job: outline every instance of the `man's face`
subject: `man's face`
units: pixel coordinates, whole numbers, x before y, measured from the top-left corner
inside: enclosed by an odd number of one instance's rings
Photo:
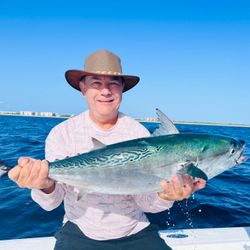
[[[94,76],[85,76],[84,83],[80,81],[80,88],[82,93],[85,97],[88,103],[90,113],[94,118],[109,119],[113,119],[117,117],[119,107],[122,99],[123,86],[122,77],[104,76],[100,76],[96,75]]]

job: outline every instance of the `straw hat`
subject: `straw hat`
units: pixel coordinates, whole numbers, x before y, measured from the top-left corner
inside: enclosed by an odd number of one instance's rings
[[[121,65],[121,61],[119,57],[111,52],[106,50],[100,50],[95,52],[88,56],[85,60],[84,69],[82,70],[70,70],[66,71],[65,76],[68,83],[74,88],[80,91],[79,84],[80,80],[85,76],[92,75],[98,75],[117,76],[121,76],[124,80],[125,85],[124,86],[123,92],[127,91],[133,87],[139,82],[140,78],[137,76],[127,75],[123,75]]]

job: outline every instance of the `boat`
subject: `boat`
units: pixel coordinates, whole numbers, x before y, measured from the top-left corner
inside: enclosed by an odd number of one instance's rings
[[[250,227],[228,227],[224,228],[210,228],[194,229],[172,230],[163,230],[159,231],[160,236],[162,237],[173,250],[226,250],[250,250]]]
[[[213,228],[191,229],[165,230],[160,230],[159,233],[160,237],[174,250],[240,250],[250,250],[250,227],[228,227],[226,228]],[[9,240],[0,240],[0,250],[43,250],[53,250],[55,242],[55,237],[38,237],[36,238],[15,239]]]

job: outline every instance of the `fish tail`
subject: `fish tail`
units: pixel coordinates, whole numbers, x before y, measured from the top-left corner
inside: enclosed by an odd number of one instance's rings
[[[0,159],[0,178],[10,170],[10,167],[2,161]]]

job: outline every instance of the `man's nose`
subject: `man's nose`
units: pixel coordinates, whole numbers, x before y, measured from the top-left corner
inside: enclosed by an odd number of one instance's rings
[[[107,85],[108,86],[103,86],[101,90],[101,94],[106,95],[107,95],[111,94],[111,90],[109,86]]]

